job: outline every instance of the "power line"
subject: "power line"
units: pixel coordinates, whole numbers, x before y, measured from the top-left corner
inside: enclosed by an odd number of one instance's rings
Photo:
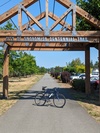
[[[55,0],[54,0],[53,7],[53,13],[54,15],[55,5]]]
[[[16,28],[17,30],[18,28],[12,19],[10,18],[11,21]]]
[[[1,5],[0,6],[1,7],[5,5],[11,1],[12,0],[8,0],[8,1],[4,3]]]
[[[39,1],[40,13],[40,15],[42,11],[41,8],[41,4],[40,0]]]

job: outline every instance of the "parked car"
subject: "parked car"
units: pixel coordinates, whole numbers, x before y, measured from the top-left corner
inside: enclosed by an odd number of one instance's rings
[[[97,76],[93,76],[95,77],[91,77],[90,80],[91,89],[96,90],[100,89],[99,88],[99,77]]]
[[[80,73],[82,74],[70,76],[70,80],[79,79],[85,79],[85,73]]]

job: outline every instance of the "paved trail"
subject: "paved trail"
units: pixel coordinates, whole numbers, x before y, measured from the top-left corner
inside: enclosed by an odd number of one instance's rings
[[[41,107],[35,106],[33,98],[37,91],[41,90],[42,86],[48,85],[46,86],[50,87],[48,88],[59,87],[55,80],[47,74],[43,76],[43,78],[28,91],[16,104],[3,115],[0,118],[0,133],[100,133],[100,124],[97,123],[76,101],[72,100],[69,98],[67,98],[67,102],[64,108],[56,108],[52,106],[45,106]]]

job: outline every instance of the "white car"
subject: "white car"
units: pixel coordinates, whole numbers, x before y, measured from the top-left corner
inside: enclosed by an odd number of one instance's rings
[[[71,81],[72,80],[77,79],[85,79],[85,73],[81,73],[80,75],[76,75],[70,76]]]

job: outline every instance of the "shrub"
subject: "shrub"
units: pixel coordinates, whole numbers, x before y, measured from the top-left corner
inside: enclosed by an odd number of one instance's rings
[[[55,76],[56,80],[57,78],[60,74],[59,72],[55,72],[54,78]]]
[[[70,73],[66,71],[64,72],[62,72],[61,75],[61,79],[63,83],[71,82],[70,81]]]
[[[55,73],[53,72],[51,72],[51,76],[54,77]]]
[[[76,90],[80,91],[85,92],[85,80],[81,79],[74,79],[72,82],[72,87]]]
[[[61,76],[60,75],[56,78],[59,79],[61,82]]]

